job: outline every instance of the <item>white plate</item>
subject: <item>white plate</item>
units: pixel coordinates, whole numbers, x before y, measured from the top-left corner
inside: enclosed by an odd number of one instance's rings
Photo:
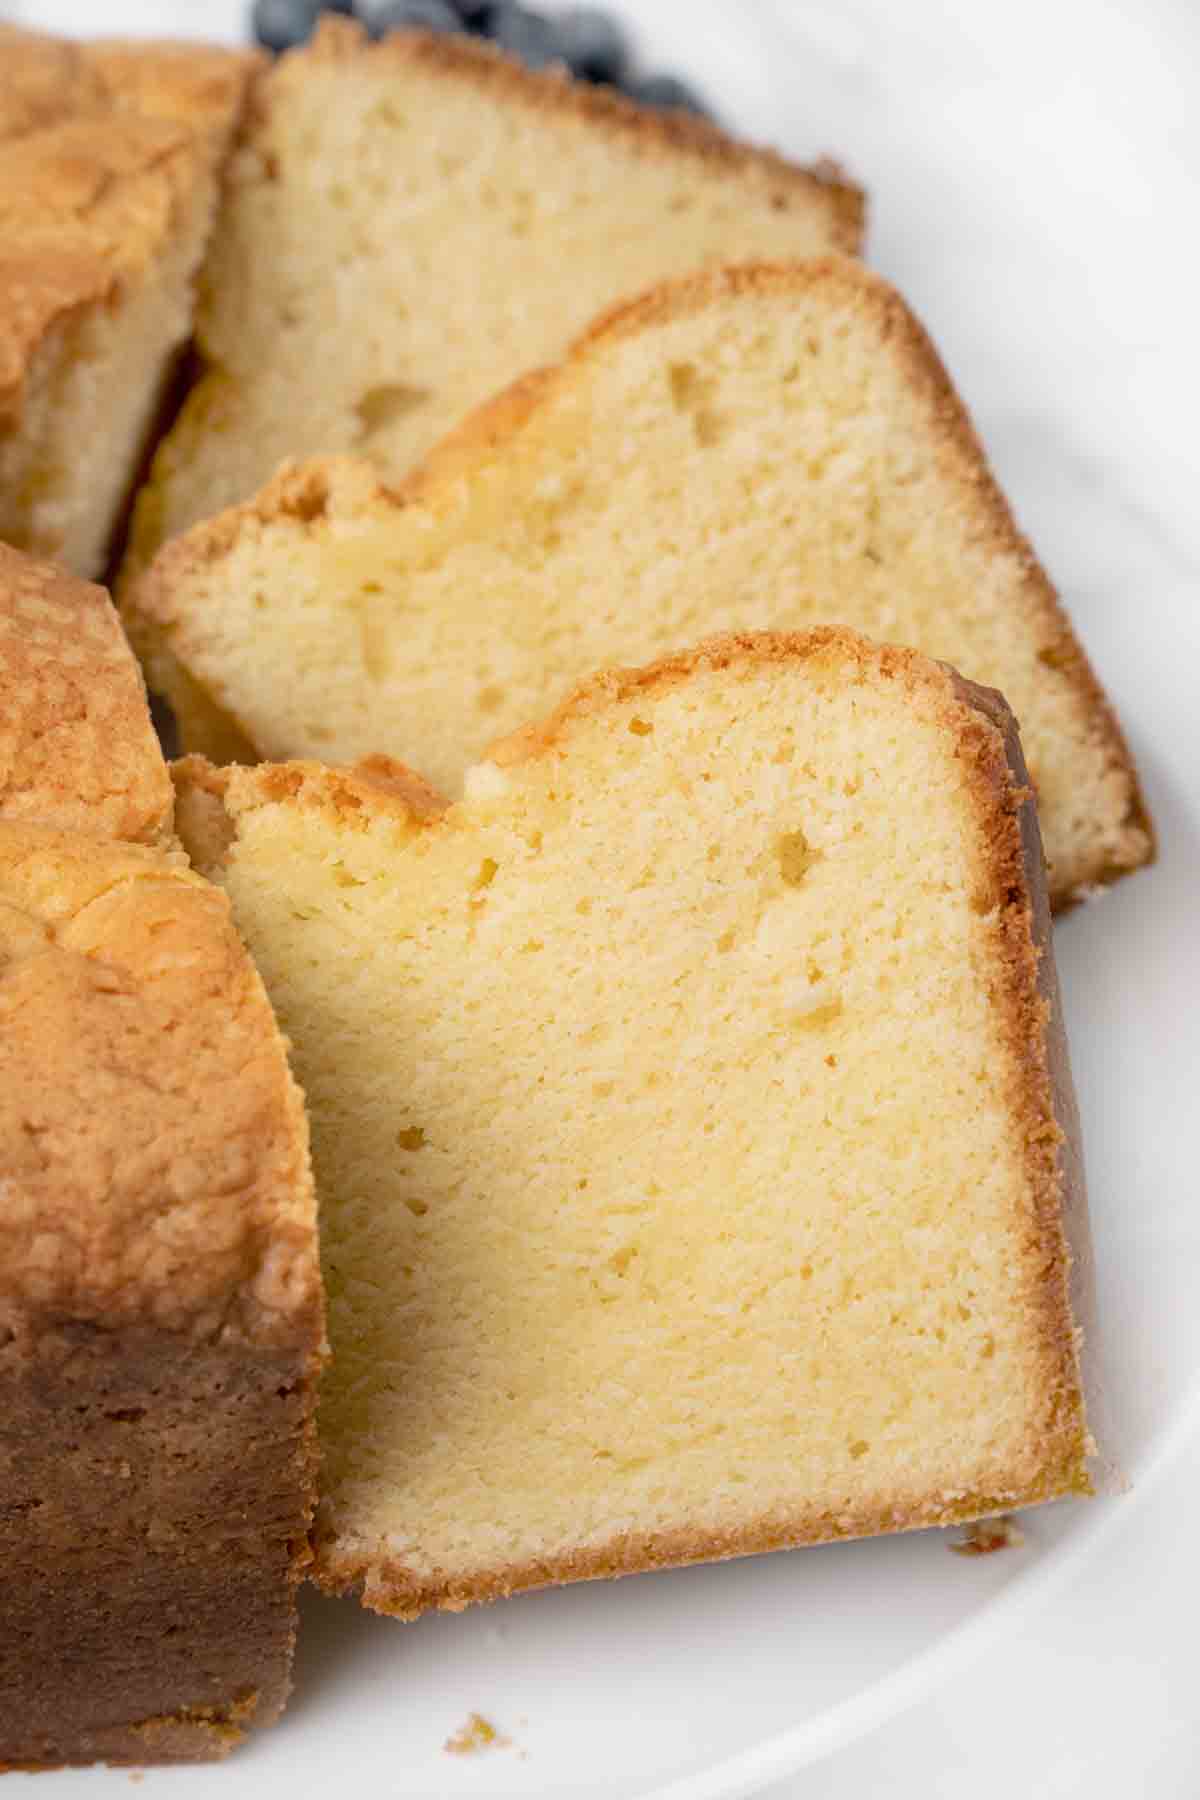
[[[805,155],[833,148],[873,191],[872,259],[907,291],[931,327],[1129,731],[1163,840],[1161,864],[1060,924],[1057,943],[1084,1121],[1109,1379],[1111,1445],[1135,1483],[1129,1496],[1027,1515],[1025,1549],[975,1561],[949,1555],[941,1534],[825,1549],[523,1598],[488,1610],[401,1627],[346,1604],[306,1597],[295,1699],[284,1723],[220,1768],[151,1773],[154,1800],[236,1800],[332,1790],[433,1800],[460,1794],[730,1800],[844,1745],[1011,1635],[1075,1579],[1106,1580],[1105,1541],[1136,1558],[1134,1519],[1160,1462],[1200,1416],[1200,1236],[1196,1017],[1200,1009],[1199,529],[1191,513],[1198,457],[1179,403],[1197,376],[1179,226],[1191,216],[1200,163],[1180,72],[1200,54],[1200,30],[1168,5],[1095,7],[1012,5],[969,26],[930,0],[896,10],[877,0],[848,5],[664,3],[627,6],[658,61],[694,75],[736,127]],[[175,6],[113,1],[102,28],[236,32],[241,6],[182,0]],[[90,1800],[127,1790],[124,1775],[100,1771],[39,1777],[38,1800]],[[476,1710],[513,1740],[480,1756],[448,1757],[442,1744]],[[96,30],[92,6],[32,2],[7,11],[46,26]],[[1062,1707],[1087,1729],[1087,1643],[1063,1682]]]

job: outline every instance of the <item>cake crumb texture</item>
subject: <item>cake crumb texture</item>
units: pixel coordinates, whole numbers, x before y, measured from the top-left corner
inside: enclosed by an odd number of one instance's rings
[[[190,336],[195,282],[216,210],[221,169],[258,59],[254,53],[154,43],[72,43],[0,24],[0,60],[5,75],[0,100],[0,537],[92,577],[102,573],[176,357]]]
[[[790,265],[745,265],[667,283],[594,323],[561,365],[521,382],[460,427],[396,493],[361,459],[327,459],[287,468],[256,497],[170,544],[126,605],[152,681],[176,706],[185,745],[217,760],[296,756],[343,762],[373,751],[398,755],[452,794],[492,738],[544,712],[594,667],[657,657],[716,630],[789,629],[841,621],[879,640],[911,645],[1002,691],[1016,714],[1038,799],[1054,904],[1063,906],[1144,863],[1153,853],[1153,832],[1121,731],[1047,578],[1017,528],[931,343],[898,294],[849,258]]]
[[[326,18],[309,46],[283,56],[259,84],[207,265],[196,326],[203,373],[158,455],[135,516],[131,567],[141,567],[163,540],[255,491],[284,457],[355,450],[394,479],[490,393],[561,352],[597,310],[670,274],[750,255],[796,256],[860,246],[863,197],[829,165],[805,170],[737,142],[701,119],[658,113],[552,71],[534,72],[479,41],[402,31],[370,46],[351,20]]]
[[[1002,701],[921,657],[828,631],[722,638],[644,669],[596,676],[549,718],[495,747],[460,804],[418,813],[394,779],[306,764],[215,769],[194,757],[175,767],[185,839],[196,794],[227,815],[212,865],[272,994],[310,1104],[334,1358],[320,1404],[325,1479],[315,1538],[317,1580],[400,1617],[553,1583],[970,1518],[1088,1489],[1068,1239],[1082,1241],[1082,1199],[1036,823],[1012,718]]]

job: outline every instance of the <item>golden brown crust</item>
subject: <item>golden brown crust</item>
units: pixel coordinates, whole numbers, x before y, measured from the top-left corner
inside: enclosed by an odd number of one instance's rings
[[[985,856],[974,904],[988,925],[996,958],[995,998],[1009,1049],[1009,1110],[1019,1137],[1032,1197],[1022,1264],[1030,1272],[1028,1302],[1039,1327],[1045,1412],[1031,1460],[1037,1474],[1006,1491],[931,1497],[924,1505],[900,1507],[883,1495],[842,1511],[774,1516],[726,1532],[684,1531],[648,1539],[631,1537],[539,1562],[451,1577],[417,1577],[407,1568],[317,1534],[316,1581],[333,1592],[361,1586],[367,1606],[406,1618],[434,1606],[452,1609],[548,1583],[609,1576],[895,1530],[956,1523],[1090,1489],[1086,1464],[1089,1445],[1079,1371],[1078,1328],[1086,1317],[1086,1294],[1077,1288],[1075,1314],[1069,1289],[1073,1248],[1086,1246],[1086,1215],[1076,1113],[1055,982],[1044,868],[1033,800],[1012,715],[1001,697],[912,650],[876,646],[843,627],[792,634],[729,634],[641,669],[605,671],[585,683],[546,720],[500,741],[488,755],[500,769],[566,753],[575,726],[632,697],[659,694],[700,672],[799,660],[829,661],[858,680],[896,681],[951,734],[973,795]],[[469,807],[421,816],[394,793],[378,791],[356,771],[327,771],[314,764],[289,764],[246,771],[216,771],[192,757],[177,772],[183,789],[196,782],[223,796],[232,780],[264,804],[284,797],[362,820],[365,812],[407,817],[416,830],[438,822],[448,829],[469,828]]]
[[[0,544],[0,820],[32,821],[126,840],[153,843],[170,837],[173,791],[149,718],[141,675],[106,593],[52,564],[36,561]]]
[[[417,772],[390,756],[377,753],[358,760],[349,771],[350,776],[374,789],[397,797],[410,816],[426,820],[436,818],[447,810],[450,802]]]
[[[1071,1071],[1064,1012],[1053,949],[1050,901],[1045,880],[1033,877],[1045,864],[1037,807],[1015,720],[1000,695],[975,687],[972,703],[995,708],[994,720],[1003,734],[1006,769],[1000,772],[993,755],[986,778],[1016,799],[1017,844],[1008,825],[1005,844],[997,847],[997,899],[1006,928],[1006,954],[1020,981],[1009,1013],[1009,1039],[1022,1082],[1022,1116],[1035,1123],[1025,1139],[1026,1158],[1038,1206],[1038,1232],[1043,1251],[1043,1294],[1046,1342],[1064,1372],[1074,1366],[1077,1389],[1093,1407],[1100,1396],[1094,1349],[1096,1308],[1093,1258],[1079,1111]],[[1092,1492],[1090,1475],[1078,1457],[1081,1442],[1085,1459],[1096,1454],[1082,1406],[1062,1398],[1054,1424],[1076,1473],[1077,1492]],[[1020,864],[1028,894],[1025,920],[1020,918],[1004,880]],[[1036,1119],[1047,1114],[1057,1123],[1056,1135],[1036,1128]],[[1074,1321],[1069,1343],[1063,1319]]]
[[[86,1318],[109,1331],[148,1318],[164,1330],[275,1345],[308,1344],[320,1312],[305,1121],[265,993],[233,927],[226,897],[157,851],[15,823],[0,831],[0,1141],[4,1148],[6,1227],[0,1253],[0,1291],[29,1319]]]
[[[1028,1264],[1038,1272],[1032,1302],[1040,1318],[1048,1405],[1041,1445],[1043,1466],[1054,1492],[1091,1493],[1086,1461],[1090,1450],[1080,1359],[1081,1336],[1092,1327],[1090,1244],[1080,1128],[1053,951],[1051,917],[1037,808],[1015,721],[1003,698],[952,673],[956,696],[975,711],[976,725],[963,731],[960,755],[969,766],[989,849],[990,879],[973,903],[989,913],[999,958],[1008,978],[995,994],[1004,1024],[1012,1071],[1011,1110],[1019,1128],[1034,1211],[1029,1223]]]
[[[111,301],[126,278],[150,264],[186,214],[196,183],[208,179],[214,158],[232,129],[259,59],[249,53],[148,44],[72,45],[6,28],[0,43],[7,78],[0,106],[0,368],[0,423],[20,418],[25,377],[40,345],[83,307]]]
[[[60,121],[74,112],[105,105],[104,85],[98,72],[86,62],[79,45],[67,40],[0,23],[0,60],[5,74],[0,90],[0,143]]]
[[[0,147],[0,170],[3,176],[0,223],[5,246],[0,259],[0,422],[20,417],[25,379],[35,354],[50,333],[86,305],[108,302],[118,291],[123,272],[144,267],[166,240],[198,173],[196,147],[187,134],[165,121],[99,116],[60,124]]]
[[[226,856],[236,834],[225,808],[229,767],[215,768],[200,756],[190,755],[175,762],[169,768],[175,792],[175,814],[179,838],[193,867],[211,880],[225,865]]]
[[[264,805],[284,801],[327,812],[344,823],[357,821],[364,829],[371,820],[386,814],[397,822],[418,827],[443,817],[450,804],[421,776],[389,756],[375,755],[340,769],[305,761],[257,765],[252,773],[256,795]],[[219,868],[236,833],[224,809],[234,771],[230,766],[216,768],[200,755],[189,755],[172,763],[170,770],[175,786],[182,838],[194,863],[206,871]]]
[[[606,1579],[911,1530],[953,1526],[1059,1497],[1065,1490],[1046,1482],[1005,1495],[970,1494],[947,1504],[932,1500],[922,1506],[897,1507],[884,1496],[842,1512],[771,1516],[730,1530],[684,1530],[647,1536],[625,1535],[598,1546],[464,1576],[419,1578],[399,1565],[386,1565],[363,1553],[345,1552],[316,1533],[314,1582],[328,1594],[356,1593],[365,1607],[387,1616],[410,1621],[431,1610],[457,1612],[525,1592],[576,1581]]]
[[[252,80],[270,64],[258,50],[225,48],[203,43],[140,39],[102,39],[79,46],[84,66],[100,80],[112,106],[135,112],[141,117],[166,119],[203,133],[215,132],[222,141],[238,120]]]
[[[0,23],[0,55],[6,76],[0,94],[0,141],[10,140],[83,114],[106,109],[130,111],[140,116],[165,119],[204,130],[214,128],[223,132],[241,106],[248,78],[266,62],[259,52],[172,41],[107,39],[81,43]]]
[[[504,450],[557,387],[563,365],[554,365],[530,371],[470,412],[467,417],[441,439],[392,491],[397,500],[436,503],[436,496],[460,480],[469,480],[483,461]],[[312,465],[301,465],[294,473],[313,472]],[[381,481],[380,495],[385,491]]]
[[[776,184],[772,202],[783,212],[797,195],[809,203],[815,194],[828,200],[838,247],[853,255],[861,249],[865,218],[865,195],[827,158],[811,168],[801,168],[769,150],[743,144],[691,112],[643,108],[613,90],[570,79],[562,70],[536,71],[484,41],[460,35],[398,30],[376,45],[368,45],[363,27],[345,18],[325,16],[308,46],[281,59],[278,80],[301,79],[305,61],[338,65],[356,62],[375,68],[392,61],[409,63],[452,80],[470,83],[491,97],[613,133],[638,153],[648,156],[687,156],[704,163],[710,171],[725,170],[736,176],[752,170]],[[260,103],[269,105],[270,82],[260,90]]]
[[[136,644],[159,624],[170,620],[173,588],[186,571],[214,563],[233,549],[243,531],[290,519],[306,524],[325,518],[336,496],[339,506],[348,500],[355,512],[395,497],[378,479],[371,465],[352,457],[324,457],[300,463],[286,460],[257,494],[201,522],[163,546],[129,592],[121,594],[122,613]],[[147,647],[151,659],[159,647],[155,641]],[[205,694],[209,706],[215,703]]]

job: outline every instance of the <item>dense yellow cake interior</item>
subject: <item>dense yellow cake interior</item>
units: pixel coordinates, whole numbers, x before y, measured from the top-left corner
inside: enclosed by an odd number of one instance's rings
[[[470,427],[404,505],[380,495],[365,464],[316,465],[213,541],[174,546],[136,624],[151,645],[151,679],[179,701],[188,746],[223,756],[229,746],[184,693],[183,672],[258,754],[344,760],[382,750],[410,762],[451,793],[491,738],[545,711],[573,681],[614,660],[637,664],[718,630],[795,628],[835,621],[945,659],[971,678],[1001,689],[1018,717],[1037,795],[1056,900],[1145,859],[1150,847],[1131,768],[1067,625],[1024,546],[996,518],[997,501],[938,380],[897,297],[849,264],[816,271],[751,272],[606,332],[563,367],[516,429],[499,426],[497,449]]]
[[[0,26],[0,538],[95,578],[105,571],[178,356],[191,335],[196,280],[217,208],[221,169],[256,59],[252,53],[148,41],[78,43]]]
[[[212,839],[184,764],[180,816],[194,853],[217,867],[289,1038],[311,1113],[334,1359],[323,1390],[324,1578],[366,1571],[368,1600],[402,1611],[531,1579],[958,1517],[1081,1483],[1079,1396],[1046,1302],[1047,1243],[1035,1226],[988,826],[942,692],[859,674],[836,652],[766,665],[752,657],[600,702],[568,722],[554,751],[471,775],[466,801],[422,825],[391,794],[311,766],[224,772],[228,824]]]
[[[103,575],[123,502],[129,492],[170,371],[171,357],[188,339],[195,273],[211,221],[214,197],[212,180],[185,196],[176,232],[151,267],[129,275],[121,293],[108,303],[80,310],[55,327],[36,351],[27,373],[20,432],[0,438],[0,536],[41,555],[51,556],[88,578]]]
[[[318,47],[287,58],[263,86],[256,127],[234,168],[226,207],[207,268],[197,332],[208,370],[159,456],[138,519],[137,554],[254,491],[286,456],[360,450],[393,475],[405,470],[467,411],[526,370],[558,354],[598,309],[665,276],[743,255],[796,256],[857,247],[858,199],[772,162],[740,165],[710,148],[679,148],[652,113],[632,129],[551,77],[532,77],[473,47],[410,40],[336,53],[339,34],[328,27]]]

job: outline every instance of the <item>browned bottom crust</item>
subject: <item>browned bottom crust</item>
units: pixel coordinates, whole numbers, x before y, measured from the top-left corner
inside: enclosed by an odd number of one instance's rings
[[[931,1501],[913,1507],[873,1504],[837,1516],[827,1513],[788,1519],[771,1516],[728,1530],[670,1532],[645,1536],[625,1534],[604,1545],[463,1575],[418,1576],[399,1565],[388,1567],[367,1556],[342,1554],[335,1540],[316,1541],[313,1580],[327,1593],[357,1592],[364,1607],[406,1621],[434,1609],[456,1612],[523,1592],[584,1580],[612,1579],[635,1574],[919,1529],[954,1526],[1073,1494],[1083,1496],[1093,1492],[1089,1478],[1079,1465],[1045,1472],[1025,1490],[1001,1495],[971,1494],[950,1502]]]
[[[117,1766],[135,1766],[173,1762],[208,1761],[223,1758],[246,1736],[244,1726],[251,1723],[260,1698],[256,1691],[227,1709],[198,1709],[73,1735],[69,1745],[60,1749],[49,1745],[44,1760],[0,1763],[0,1772],[44,1772],[63,1767],[86,1766],[99,1762]]]
[[[35,1358],[18,1336],[0,1351],[0,1454],[9,1468],[0,1515],[0,1560],[10,1576],[0,1585],[0,1767],[49,1767],[103,1761],[140,1764],[222,1757],[241,1739],[244,1725],[272,1723],[286,1701],[295,1631],[294,1589],[307,1567],[306,1525],[314,1462],[310,1360],[304,1353],[174,1344],[161,1333],[126,1333],[117,1343],[96,1327],[65,1323],[56,1341],[40,1340]]]

